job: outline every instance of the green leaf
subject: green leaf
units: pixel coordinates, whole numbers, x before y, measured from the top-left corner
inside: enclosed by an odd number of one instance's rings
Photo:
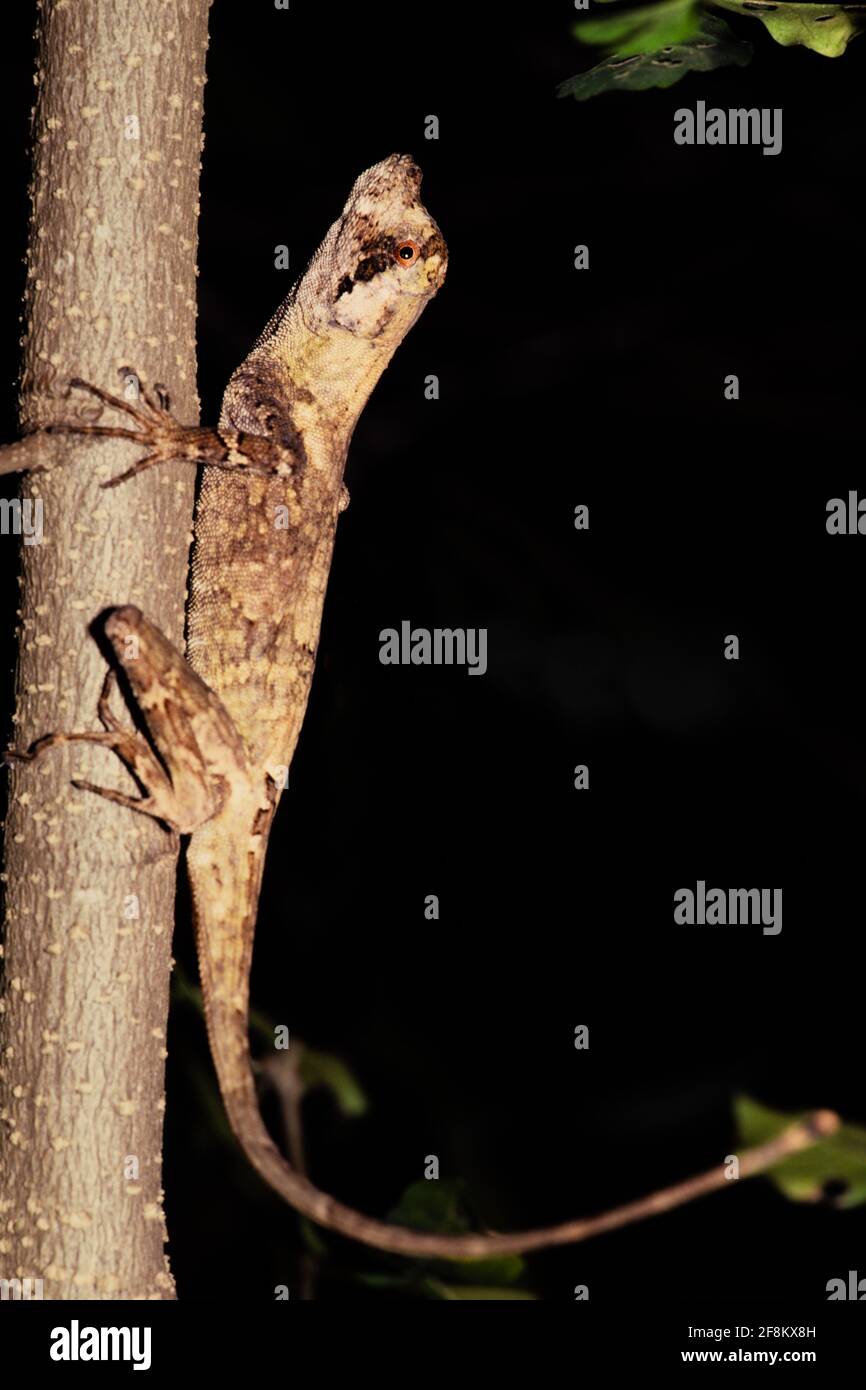
[[[537,1300],[537,1295],[525,1290],[480,1285],[464,1286],[449,1285],[437,1279],[428,1278],[423,1281],[422,1288],[429,1297],[446,1301],[484,1300],[488,1301],[499,1300]]]
[[[389,1221],[421,1231],[456,1235],[470,1232],[471,1226],[463,1205],[461,1183],[445,1180],[422,1180],[411,1184],[388,1216]],[[502,1286],[513,1283],[524,1271],[524,1262],[518,1254],[484,1258],[436,1262],[440,1267],[447,1270],[449,1279],[465,1283]]]
[[[299,1065],[300,1076],[308,1090],[323,1086],[330,1091],[343,1115],[352,1117],[364,1114],[368,1107],[367,1098],[346,1063],[336,1055],[320,1051],[304,1046]]]
[[[793,1201],[817,1201],[823,1198],[826,1184],[845,1186],[832,1203],[844,1210],[866,1202],[866,1128],[844,1123],[837,1132],[802,1152],[791,1155],[769,1169],[767,1175],[784,1195]],[[734,1110],[739,1138],[749,1147],[767,1142],[804,1116],[773,1111],[744,1094],[735,1098]]]
[[[784,46],[801,45],[830,58],[841,56],[852,38],[863,28],[866,21],[866,5],[786,3],[776,0],[713,0],[716,4],[745,16],[757,18],[763,23],[775,41]]]
[[[722,19],[707,15],[702,18],[700,32],[687,43],[664,48],[657,52],[623,58],[619,52],[591,69],[560,84],[557,94],[561,97],[570,96],[582,101],[606,91],[671,87],[689,72],[700,72],[731,64],[746,66],[752,57],[752,45],[735,37]]]
[[[311,1048],[296,1039],[292,1047],[299,1053],[298,1066],[299,1074],[306,1090],[322,1088],[330,1091],[341,1113],[348,1117],[356,1117],[366,1113],[368,1106],[367,1098],[347,1064],[336,1055]],[[272,1048],[274,1037],[274,1023],[259,1011],[251,1010],[249,1017],[250,1031]]]
[[[396,1274],[384,1273],[377,1271],[358,1271],[350,1275],[352,1281],[363,1286],[379,1290],[406,1290],[416,1285],[417,1281],[413,1280],[411,1275],[404,1273]]]
[[[470,1230],[469,1222],[461,1206],[460,1183],[446,1180],[423,1179],[409,1185],[387,1218],[393,1223],[405,1225],[421,1231],[448,1234],[463,1234]]]
[[[639,9],[618,11],[610,16],[584,19],[576,24],[573,31],[580,42],[614,49],[622,57],[644,53],[685,42],[698,32],[699,24],[698,0],[659,0],[659,3]]]

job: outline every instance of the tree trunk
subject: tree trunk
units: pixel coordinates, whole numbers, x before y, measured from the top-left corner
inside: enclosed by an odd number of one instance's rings
[[[69,784],[73,775],[135,794],[137,789],[108,751],[73,743],[13,769],[7,830],[7,916],[3,1012],[0,1016],[0,1278],[42,1279],[44,1298],[166,1298],[175,1293],[163,1248],[161,1157],[165,1044],[177,847],[157,824]],[[94,413],[92,400],[66,388],[75,375],[122,394],[121,368],[170,385],[177,417],[189,424],[199,419],[195,382],[195,262],[202,105],[209,0],[59,0],[41,5],[21,415],[23,430]],[[87,629],[102,610],[134,602],[180,645],[195,475],[188,465],[161,466],[107,492],[97,485],[138,457],[130,442],[71,443],[64,435],[29,440],[52,471],[27,475],[23,494],[42,503],[42,541],[23,545],[14,745],[22,749],[45,731],[99,729],[95,708],[106,664]]]

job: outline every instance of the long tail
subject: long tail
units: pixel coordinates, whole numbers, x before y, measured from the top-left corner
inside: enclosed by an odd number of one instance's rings
[[[376,1248],[405,1256],[474,1259],[574,1243],[667,1210],[729,1184],[725,1165],[603,1214],[529,1231],[507,1234],[472,1234],[453,1236],[424,1233],[372,1219],[326,1195],[290,1166],[269,1135],[260,1114],[250,1059],[248,1035],[248,980],[267,829],[252,837],[240,825],[227,826],[217,818],[196,831],[189,846],[188,867],[194,902],[199,963],[210,1046],[225,1107],[234,1132],[250,1162],[269,1185],[295,1209],[319,1225]],[[740,1156],[740,1178],[760,1172],[786,1154],[811,1145],[831,1131],[839,1121],[827,1112],[815,1112],[777,1138]],[[256,846],[245,854],[245,843]]]

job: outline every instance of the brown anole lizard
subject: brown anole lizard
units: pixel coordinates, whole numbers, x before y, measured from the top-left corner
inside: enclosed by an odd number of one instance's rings
[[[217,429],[180,426],[170,413],[164,387],[130,402],[81,381],[73,382],[128,417],[127,427],[69,422],[53,430],[133,440],[147,452],[125,473],[102,485],[111,486],[160,461],[187,460],[204,468],[195,519],[185,659],[135,606],[118,607],[105,620],[105,632],[150,736],[124,726],[110,708],[115,672],[109,671],[99,703],[101,732],[55,733],[39,739],[23,757],[37,756],[55,743],[79,740],[102,744],[116,752],[146,792],[141,799],[79,781],[76,785],[160,820],[177,834],[190,834],[187,856],[207,1028],[221,1093],[233,1130],[254,1167],[293,1207],[317,1223],[389,1252],[465,1259],[568,1242],[590,1233],[586,1220],[513,1235],[442,1235],[417,1232],[366,1217],[324,1194],[289,1166],[270,1137],[259,1113],[248,1043],[248,989],[258,900],[269,830],[306,711],[337,519],[347,500],[342,475],[355,422],[396,349],[442,284],[447,266],[446,242],[419,198],[421,172],[408,156],[394,155],[363,173],[304,274],[228,384]]]

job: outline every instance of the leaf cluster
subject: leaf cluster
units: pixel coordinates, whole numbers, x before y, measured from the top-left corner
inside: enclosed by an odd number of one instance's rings
[[[595,0],[606,12],[579,20],[572,31],[581,44],[605,49],[608,55],[595,66],[561,83],[557,95],[584,100],[606,91],[670,87],[688,73],[732,65],[744,66],[751,61],[754,46],[716,13],[721,10],[735,13],[740,18],[760,21],[776,43],[785,46],[800,45],[829,58],[841,56],[849,43],[866,25],[866,3],[793,4],[786,0],[653,0],[636,5],[633,0]]]

